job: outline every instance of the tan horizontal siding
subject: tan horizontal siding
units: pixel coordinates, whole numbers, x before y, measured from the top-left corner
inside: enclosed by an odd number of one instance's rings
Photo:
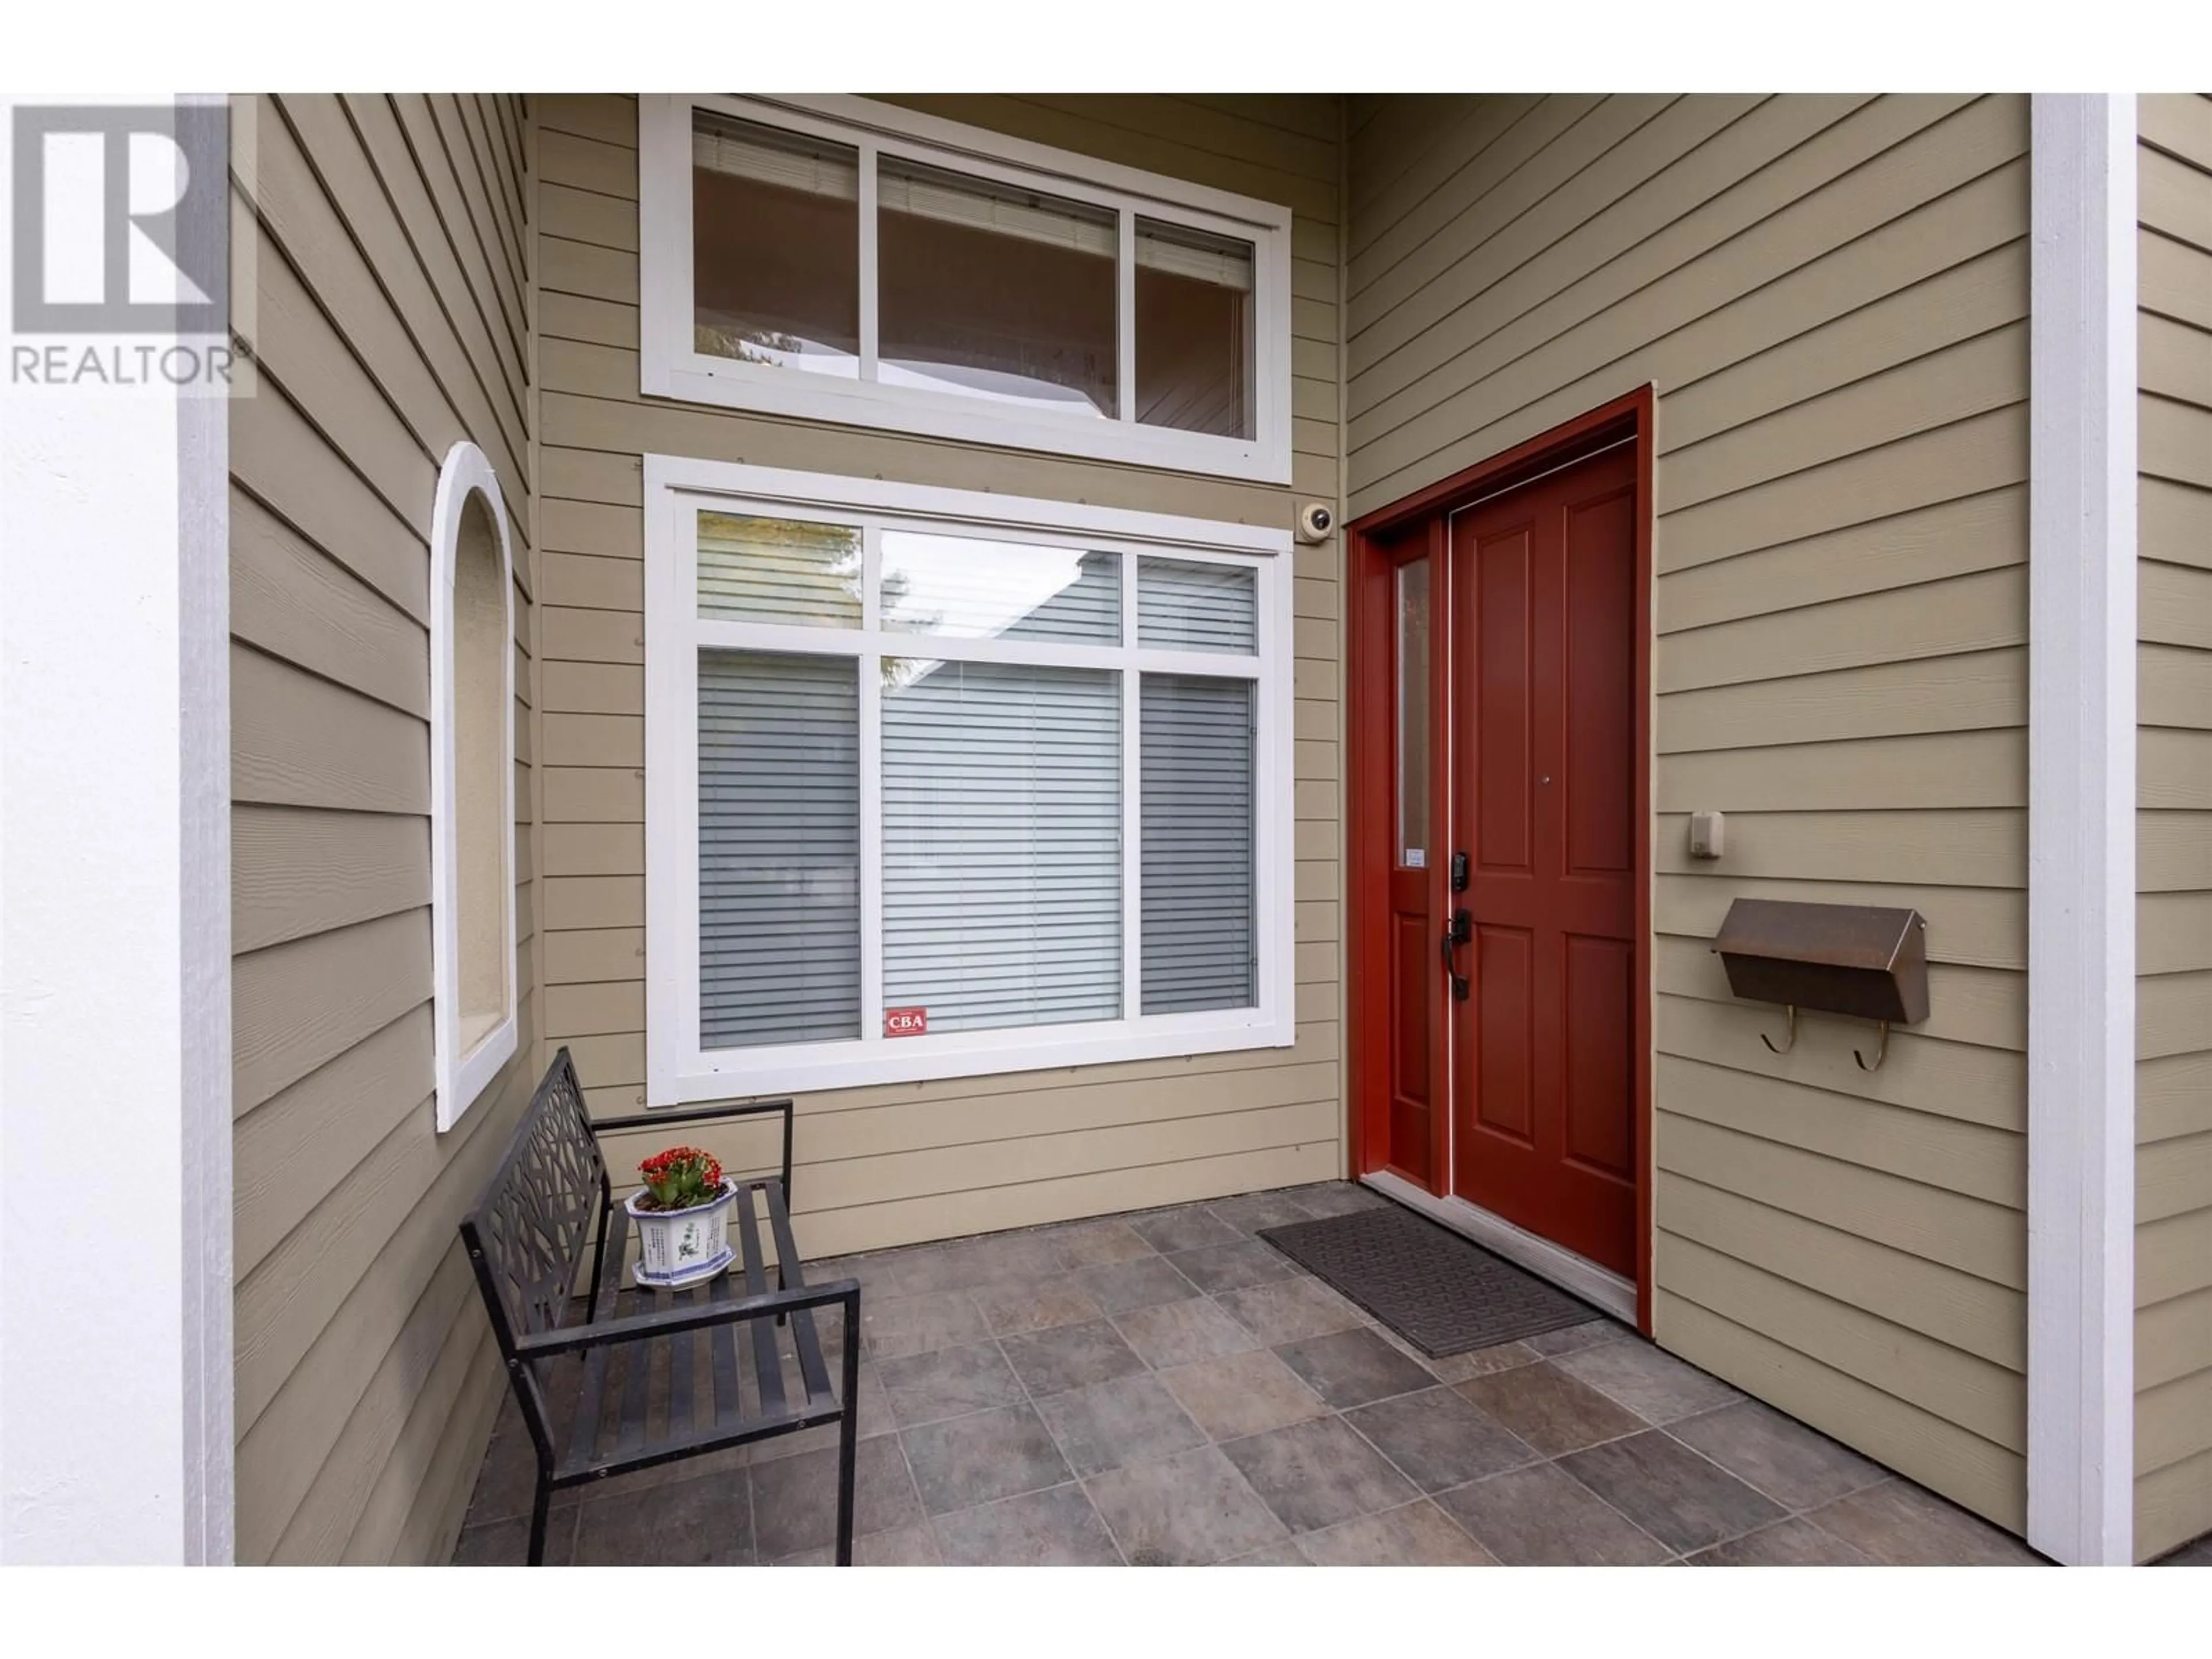
[[[2138,799],[2136,1543],[2139,1557],[2150,1558],[2212,1528],[2212,98],[2176,94],[2138,100],[2139,326]]]
[[[1034,495],[1288,527],[1301,500],[1338,498],[1339,108],[1334,98],[1021,95],[898,98],[908,107],[1291,207],[1294,484],[1282,489],[643,399],[639,396],[636,107],[628,98],[563,95],[541,101],[537,225],[542,283],[542,478],[543,1050],[569,1045],[595,1111],[630,1110],[643,1103],[645,951],[641,455],[656,453]],[[1339,551],[1334,544],[1297,551],[1293,575],[1298,1041],[1293,1048],[811,1095],[799,1100],[794,1197],[801,1247],[823,1255],[1210,1195],[1340,1173],[1343,1158],[1338,1028]],[[703,1143],[738,1162],[766,1155],[761,1138],[710,1128]]]
[[[2019,97],[1584,97],[1379,100],[1352,139],[1346,482],[1352,512],[1378,507],[1646,383],[1656,385],[1655,616],[1656,1336],[1678,1351],[2010,1528],[2024,1522],[2027,116]],[[1869,1024],[1807,1013],[1790,1055],[1768,1051],[1781,1011],[1734,1000],[1708,945],[1731,902],[1742,896],[1911,906],[1927,918],[1932,1017],[1893,1036],[1880,1072],[1857,1066],[1876,1037]],[[1686,856],[1686,815],[1716,808],[1729,815],[1728,856],[1714,863]]]
[[[535,1051],[535,775],[538,640],[530,385],[526,127],[512,98],[441,94],[264,98],[233,212],[255,224],[257,305],[241,329],[260,372],[258,395],[231,404],[234,1048],[237,1553],[240,1561],[443,1559],[459,1522],[452,1487],[479,1455],[499,1379],[436,1358],[453,1344],[476,1358],[488,1334],[458,1258],[455,1225],[518,1115]],[[483,447],[499,474],[515,538],[519,985],[524,1056],[444,1135],[434,1125],[429,919],[428,532],[440,463],[465,438]]]

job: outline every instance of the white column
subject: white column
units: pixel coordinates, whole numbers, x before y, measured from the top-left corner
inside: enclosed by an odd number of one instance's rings
[[[2125,1564],[2132,1559],[2136,543],[2136,125],[2132,96],[2039,95],[2033,99],[2030,548],[2028,1286],[2028,1540],[2064,1564]]]
[[[227,404],[167,390],[19,388],[0,381],[0,1559],[10,1564],[227,1562],[232,1540]],[[0,179],[9,178],[11,107],[0,100]],[[0,326],[8,317],[7,271],[0,269]],[[194,167],[223,168],[222,156],[190,156]]]

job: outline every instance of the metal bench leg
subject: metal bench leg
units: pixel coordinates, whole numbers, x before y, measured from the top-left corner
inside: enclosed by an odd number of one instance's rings
[[[841,1566],[852,1565],[857,1443],[858,1370],[860,1335],[859,1328],[859,1297],[857,1291],[843,1298],[842,1403],[843,1413],[840,1422],[839,1500],[836,1564]]]
[[[529,1541],[528,1565],[534,1567],[543,1565],[550,1505],[550,1488],[541,1474],[536,1486]]]

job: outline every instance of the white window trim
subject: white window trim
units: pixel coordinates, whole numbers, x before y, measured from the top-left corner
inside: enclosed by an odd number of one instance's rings
[[[519,1045],[514,787],[515,757],[513,548],[508,518],[495,471],[480,447],[463,441],[449,450],[441,471],[433,507],[431,607],[431,836],[436,1127],[441,1133],[453,1126],[514,1054]],[[465,507],[471,494],[483,496],[497,536],[503,604],[501,678],[504,735],[501,787],[503,944],[507,996],[502,1018],[465,1054],[459,1053],[459,849],[453,830],[457,800],[453,617],[459,538]]]
[[[853,96],[751,96],[648,94],[639,97],[641,392],[647,396],[1280,484],[1291,482],[1291,212],[1285,208]],[[695,107],[848,143],[862,152],[860,297],[865,364],[877,301],[872,165],[877,155],[902,156],[1114,210],[1121,219],[1119,419],[1066,416],[928,391],[736,362],[694,349],[690,137]],[[1135,215],[1251,240],[1255,247],[1255,437],[1249,441],[1139,425],[1133,418],[1132,256]]]
[[[1284,530],[1063,502],[651,455],[645,457],[646,744],[647,1104],[664,1107],[753,1095],[945,1079],[1289,1045],[1294,1042],[1291,536]],[[1255,678],[1255,921],[1257,1008],[1131,1018],[1083,1024],[884,1038],[880,971],[879,758],[864,741],[860,757],[862,991],[859,1039],[708,1051],[699,1042],[696,672],[702,644],[857,655],[872,647],[862,631],[698,619],[695,513],[701,507],[848,521],[897,517],[976,534],[1250,562],[1257,571],[1259,642],[1254,657],[1073,646],[1006,647],[993,641],[910,635],[913,653],[977,661],[1005,658]],[[1140,995],[1134,968],[1141,856],[1135,833],[1137,733],[1124,705],[1124,997]],[[1134,614],[1129,585],[1125,582],[1124,616]]]

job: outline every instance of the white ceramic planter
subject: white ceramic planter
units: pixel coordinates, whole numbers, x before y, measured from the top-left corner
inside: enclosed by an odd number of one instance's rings
[[[641,1284],[666,1287],[708,1281],[728,1267],[734,1255],[728,1243],[729,1211],[736,1191],[735,1184],[726,1180],[720,1195],[707,1203],[676,1212],[640,1209],[641,1193],[624,1201],[640,1240],[640,1256],[635,1273]]]

